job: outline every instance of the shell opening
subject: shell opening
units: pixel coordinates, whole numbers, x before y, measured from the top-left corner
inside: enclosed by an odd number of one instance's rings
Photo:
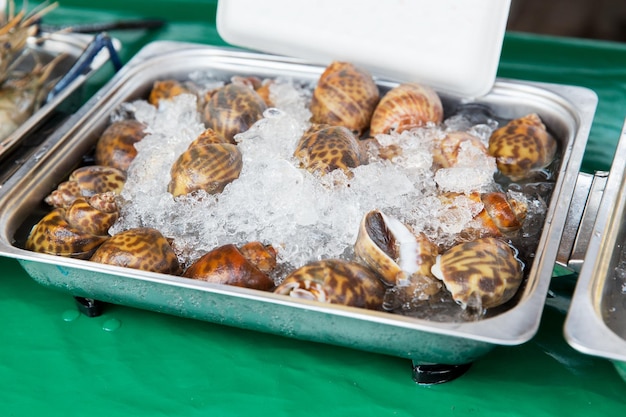
[[[407,226],[395,218],[387,216],[382,213],[380,213],[387,227],[394,237],[396,241],[398,249],[398,258],[396,261],[401,270],[408,274],[410,276],[419,270],[418,251],[418,244],[415,236]]]
[[[276,293],[289,296],[295,298],[314,301],[327,302],[326,294],[321,285],[310,281],[305,281],[303,282],[295,282],[282,286],[282,290],[276,291]]]

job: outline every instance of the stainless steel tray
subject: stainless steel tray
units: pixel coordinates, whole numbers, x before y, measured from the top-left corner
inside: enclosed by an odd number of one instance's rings
[[[583,353],[612,360],[622,377],[626,380],[626,226],[625,220],[626,196],[626,122],[615,153],[612,167],[607,179],[603,196],[599,204],[597,217],[589,235],[588,245],[565,323],[565,336],[569,344]]]
[[[42,65],[61,55],[65,56],[56,65],[48,80],[48,84],[52,85],[68,73],[95,37],[91,35],[72,33],[45,33],[37,38],[33,37],[28,39],[27,44],[29,55],[18,65],[17,70],[27,70],[33,66],[35,55]],[[14,131],[8,136],[0,141],[0,160],[7,159],[9,154],[14,151],[22,141],[54,116],[54,111],[61,105],[68,102],[74,93],[78,94],[80,88],[109,58],[109,50],[103,49],[98,53],[85,69],[74,78],[60,91],[48,100]],[[2,171],[9,167],[10,163],[4,160]],[[116,50],[120,47],[119,41],[113,40]],[[81,104],[76,104],[74,110]],[[6,173],[2,172],[2,179]]]
[[[560,141],[561,163],[535,257],[526,282],[511,308],[478,321],[461,323],[437,322],[381,312],[299,300],[260,291],[209,284],[205,282],[29,252],[17,246],[16,237],[33,223],[33,215],[43,198],[62,181],[92,147],[108,122],[108,116],[123,102],[146,97],[154,80],[166,78],[185,78],[190,71],[205,70],[232,75],[256,75],[262,77],[289,76],[315,82],[324,68],[295,59],[207,46],[174,42],[156,42],[146,46],[91,99],[47,140],[39,157],[28,161],[0,192],[0,254],[17,259],[35,281],[74,295],[307,340],[339,345],[412,359],[415,364],[461,365],[471,363],[498,345],[516,345],[528,341],[537,331],[572,196],[598,99],[592,91],[578,87],[499,79],[489,94],[475,101],[488,104],[500,118],[514,118],[536,111]],[[389,87],[398,83],[394,80],[378,80]],[[460,98],[446,97],[444,103],[460,102]]]

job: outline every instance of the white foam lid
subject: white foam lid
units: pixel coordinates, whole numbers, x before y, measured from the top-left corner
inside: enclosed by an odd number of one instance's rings
[[[264,52],[306,59],[314,63],[326,65],[335,60],[348,61],[367,69],[376,76],[427,84],[440,91],[467,97],[477,97],[489,92],[495,81],[511,0],[232,0],[219,0],[217,11],[217,28],[220,35],[228,44]]]

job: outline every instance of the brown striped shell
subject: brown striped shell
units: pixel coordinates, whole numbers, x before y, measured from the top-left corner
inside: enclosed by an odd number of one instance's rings
[[[432,269],[433,274],[444,282],[445,287],[451,293],[454,300],[464,308],[470,307],[478,309],[484,309],[496,307],[509,301],[516,293],[523,279],[523,264],[517,256],[517,251],[511,246],[500,239],[487,237],[456,245],[438,257],[437,262]]]
[[[146,134],[144,131],[146,127],[143,123],[133,119],[127,119],[119,121],[113,123],[107,127],[98,140],[96,146],[94,158],[97,165],[101,165],[113,167],[125,172],[127,171],[130,164],[137,155],[137,151],[134,144],[142,140]]]
[[[271,92],[270,90],[271,86],[276,82],[272,79],[267,79],[261,80],[260,78],[252,76],[245,77],[241,76],[234,76],[231,78],[231,82],[237,84],[242,84],[251,88],[260,96],[268,107],[272,107],[275,105],[272,101],[270,96]]]
[[[203,190],[211,194],[221,193],[227,185],[239,177],[243,165],[241,152],[236,145],[226,142],[224,138],[212,129],[207,129],[202,133],[191,143],[186,151],[182,153],[172,166],[170,171],[171,179],[167,190],[175,197],[188,194],[198,190]]]
[[[488,156],[487,148],[478,137],[466,132],[460,131],[447,132],[443,139],[437,142],[432,151],[433,159],[433,163],[436,168],[449,168],[457,166],[459,162],[459,153],[466,152],[471,149],[475,152],[479,152]]]
[[[220,134],[229,142],[234,143],[234,136],[249,129],[255,122],[262,118],[263,114],[267,107],[262,98],[251,88],[241,83],[230,83],[213,91],[210,97],[204,107],[204,117],[206,127],[214,130]]]
[[[79,197],[90,197],[96,194],[111,192],[119,194],[123,188],[126,180],[126,174],[117,168],[98,165],[92,165],[75,169],[70,175],[67,181],[62,183],[49,195],[43,200],[47,203],[55,207],[67,207],[72,204],[75,199]]]
[[[126,230],[111,237],[96,250],[89,260],[100,263],[154,272],[177,275],[182,272],[177,257],[168,240],[156,229],[145,227]]]
[[[311,122],[319,124],[327,124],[335,126],[343,126],[354,132],[359,137],[368,127],[375,107],[379,100],[379,93],[378,88],[371,75],[366,71],[346,62],[335,61],[330,64],[321,75],[313,92],[310,108],[312,115]]]
[[[185,84],[173,79],[168,79],[164,80],[158,80],[154,82],[149,94],[148,101],[151,105],[157,106],[161,100],[169,100],[178,95],[183,94],[193,94],[193,91],[189,89]]]
[[[357,263],[338,259],[329,259],[312,262],[301,267],[289,274],[274,291],[275,293],[303,299],[371,309],[381,309],[385,288],[375,273],[366,267]]]
[[[499,230],[504,233],[512,232],[521,229],[526,217],[528,209],[527,202],[512,198],[504,192],[489,192],[481,194],[481,200],[484,206],[484,210],[480,213],[486,213],[497,228]]]
[[[438,293],[442,284],[431,275],[431,267],[435,262],[438,251],[437,247],[423,234],[415,234],[407,227],[398,220],[377,210],[366,213],[362,220],[354,247],[356,257],[378,274],[385,284],[407,286],[411,284],[419,287],[424,298]]]
[[[557,149],[557,142],[550,134],[537,114],[533,113],[513,120],[504,126],[494,131],[489,140],[488,153],[496,158],[497,166],[500,172],[514,181],[526,179],[534,173],[547,167],[554,159]]]
[[[276,266],[276,250],[270,245],[264,245],[260,242],[250,242],[239,248],[232,244],[223,245],[210,251],[198,259],[188,267],[183,276],[189,278],[203,280],[212,283],[230,285],[268,291],[274,288],[275,283],[269,276]]]
[[[294,155],[299,161],[302,167],[311,172],[316,172],[323,175],[337,169],[341,169],[348,175],[351,169],[360,165],[364,157],[360,143],[353,133],[349,129],[340,126],[318,125],[314,125],[304,133],[297,145]]]
[[[370,134],[374,135],[394,131],[398,133],[425,125],[430,122],[437,124],[441,123],[443,119],[443,106],[440,97],[432,88],[414,83],[405,83],[394,87],[383,96],[373,113],[370,126]]]
[[[88,199],[79,196],[68,208],[56,208],[46,215],[32,228],[25,245],[27,250],[61,256],[83,259],[88,259],[97,247],[109,239],[108,230],[120,216],[112,193],[96,194]]]

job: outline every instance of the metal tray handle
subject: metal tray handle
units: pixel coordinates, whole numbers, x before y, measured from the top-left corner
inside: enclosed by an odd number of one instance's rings
[[[580,272],[586,253],[589,241],[592,235],[598,212],[602,201],[609,176],[624,176],[625,156],[615,153],[610,172],[602,171],[591,174],[580,172],[578,176],[573,197],[567,215],[563,233],[558,252],[556,262],[558,267],[563,267],[574,273]],[[626,142],[626,122],[625,120],[619,142]],[[613,215],[623,215],[623,213],[613,213]],[[618,143],[617,149],[621,148]]]
[[[592,232],[609,173],[604,171],[599,171],[594,174],[579,172],[573,196],[567,215],[562,238],[556,260],[557,264],[574,272],[579,272],[583,262],[588,242]]]

